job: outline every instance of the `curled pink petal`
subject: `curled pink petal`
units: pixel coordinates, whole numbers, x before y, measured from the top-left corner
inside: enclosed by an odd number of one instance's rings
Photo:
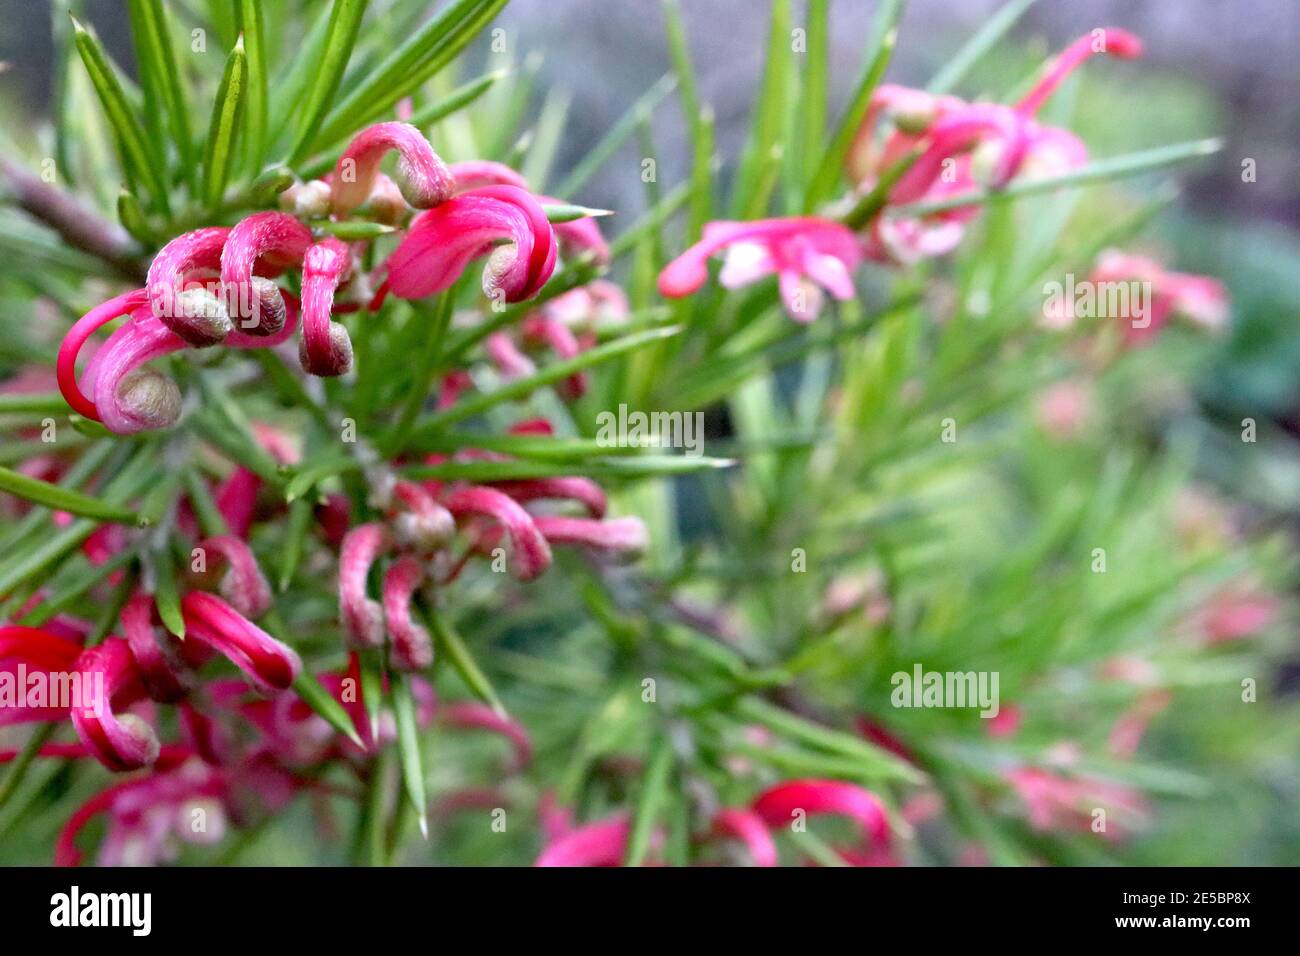
[[[272,602],[270,587],[251,550],[243,540],[232,535],[218,535],[206,539],[200,543],[199,548],[214,551],[227,562],[228,569],[220,584],[220,593],[239,613],[249,618],[259,617],[271,608]]]
[[[598,519],[603,517],[607,508],[607,498],[600,486],[590,479],[578,476],[498,482],[492,485],[520,502],[543,500],[564,500],[573,501],[583,506],[590,517]]]
[[[153,316],[191,345],[202,348],[221,342],[233,328],[223,297],[210,289],[186,287],[192,273],[217,273],[221,268],[223,250],[231,232],[228,227],[206,227],[179,235],[167,243],[154,258],[148,270],[147,287]]]
[[[86,688],[98,688],[83,705],[71,707],[72,722],[81,741],[108,769],[120,772],[138,769],[154,762],[159,754],[160,744],[154,731],[145,721],[131,714],[117,715],[113,707],[126,706],[143,695],[141,676],[126,641],[119,637],[110,637],[102,643],[83,652],[74,668],[86,697]]]
[[[80,318],[72,327],[62,341],[56,361],[56,377],[58,386],[65,400],[76,413],[98,422],[100,417],[94,402],[85,396],[79,388],[76,375],[76,361],[81,349],[91,334],[99,328],[118,317],[131,314],[148,301],[147,289],[138,289],[121,295],[100,304]]]
[[[120,618],[123,634],[138,668],[146,691],[151,699],[167,703],[174,703],[186,697],[191,687],[182,675],[184,671],[170,635],[161,638],[154,622],[154,600],[143,592],[133,596],[124,607]]]
[[[221,277],[227,309],[236,328],[247,335],[270,336],[280,331],[284,324],[284,304],[277,287],[267,279],[254,279],[254,269],[261,263],[265,271],[273,273],[301,262],[312,241],[311,232],[296,217],[277,211],[264,211],[247,216],[231,230],[221,256]]]
[[[633,561],[642,556],[648,546],[648,533],[644,522],[639,518],[630,516],[616,519],[599,521],[582,518],[546,515],[534,517],[535,528],[552,544],[576,545],[598,552],[607,557],[623,561]]]
[[[44,629],[14,625],[0,626],[0,672],[13,676],[15,686],[20,685],[17,676],[20,666],[30,672],[65,673],[72,669],[82,652],[80,643]],[[46,701],[47,706],[34,706],[36,702],[24,700],[24,705],[15,707],[0,707],[0,727],[23,722],[62,720],[68,716],[68,702]]]
[[[500,292],[506,302],[516,302],[534,296],[553,273],[556,256],[555,234],[539,203],[525,190],[510,186],[489,186],[465,192],[420,215],[386,263],[387,285],[394,295],[409,299],[423,298],[451,287],[472,259],[489,254],[483,280],[484,293],[494,298]],[[502,239],[511,241],[505,245],[494,245]]]
[[[449,166],[455,185],[455,190],[457,194],[486,186],[497,185],[505,185],[527,190],[528,184],[524,177],[512,168],[502,163],[486,160],[473,160],[453,163]]]
[[[550,842],[535,862],[536,867],[612,867],[620,865],[623,859],[630,830],[629,821],[621,816],[616,818],[578,827]]]
[[[454,184],[452,174],[417,128],[404,122],[383,122],[372,125],[357,135],[340,158],[331,179],[332,204],[335,215],[342,217],[365,202],[371,193],[380,162],[390,150],[397,150],[400,156],[398,182],[404,197],[415,208],[425,209],[436,206],[452,195]]]
[[[511,743],[515,754],[513,770],[520,770],[531,762],[533,752],[531,739],[526,729],[516,721],[499,713],[488,705],[475,701],[461,701],[445,705],[439,712],[440,718],[455,727],[465,729],[482,729],[501,735]]]
[[[1072,72],[1094,54],[1106,54],[1125,59],[1139,57],[1142,52],[1142,43],[1133,33],[1117,28],[1099,28],[1077,39],[1052,61],[1045,70],[1043,76],[1016,106],[1016,110],[1023,115],[1033,115]]]
[[[389,566],[383,581],[383,608],[385,625],[391,640],[391,659],[394,666],[407,671],[422,670],[433,664],[434,648],[428,631],[411,619],[411,601],[414,592],[425,577],[423,566],[415,557],[405,556]]]
[[[354,528],[345,535],[340,548],[339,569],[339,592],[341,619],[348,637],[354,646],[362,648],[382,647],[384,632],[384,614],[379,604],[367,596],[367,580],[371,567],[377,558],[388,550],[389,544],[387,533],[382,525],[371,523]]]
[[[497,521],[509,536],[512,547],[512,571],[515,577],[522,581],[532,580],[544,572],[551,562],[551,552],[546,539],[535,524],[533,517],[509,496],[493,488],[470,486],[454,491],[445,501],[446,507],[457,520],[467,516],[483,516]]]
[[[256,687],[265,692],[281,691],[290,687],[301,672],[302,664],[297,653],[258,627],[215,595],[195,591],[185,595],[180,603],[188,634],[218,650],[239,667]]]
[[[159,372],[145,367],[151,361],[187,348],[184,340],[141,308],[134,313],[132,319],[113,333],[92,359],[87,368],[85,379],[92,391],[98,419],[111,431],[121,434],[171,427],[179,418],[183,401],[179,389],[171,379]]]
[[[753,812],[744,808],[725,808],[714,817],[713,830],[715,835],[737,838],[745,844],[755,865],[759,867],[772,867],[778,864],[777,848],[763,819]]]
[[[427,490],[415,482],[400,480],[394,484],[393,491],[394,500],[402,506],[393,523],[395,536],[399,544],[413,548],[424,554],[430,554],[445,545],[455,535],[455,522],[450,512],[435,500]]]
[[[314,375],[330,377],[343,374],[351,368],[353,357],[352,345],[344,327],[330,320],[334,294],[339,284],[347,278],[351,268],[351,254],[346,244],[334,237],[327,237],[308,249],[304,260],[302,294],[302,315],[303,333],[300,345],[300,360],[305,370]]]
[[[506,379],[521,378],[536,373],[536,365],[519,348],[508,334],[500,332],[490,334],[484,344],[485,352],[501,376]]]
[[[880,800],[868,790],[856,785],[834,780],[801,779],[784,782],[766,790],[753,801],[752,810],[770,827],[789,826],[799,812],[806,815],[833,814],[849,817],[860,824],[866,836],[877,846],[887,845],[889,837],[889,825],[886,810]]]

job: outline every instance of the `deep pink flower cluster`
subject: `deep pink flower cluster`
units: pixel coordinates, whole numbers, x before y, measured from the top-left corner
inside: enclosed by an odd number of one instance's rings
[[[147,286],[105,301],[76,322],[62,343],[57,362],[58,385],[72,409],[120,434],[169,427],[181,414],[181,396],[175,384],[146,364],[169,353],[220,345],[242,349],[275,347],[297,336],[300,363],[313,376],[339,376],[353,367],[353,347],[344,325],[331,320],[334,312],[366,306],[376,310],[388,294],[415,300],[449,289],[473,260],[486,257],[482,291],[494,301],[513,303],[533,297],[553,274],[560,249],[606,262],[609,251],[593,219],[582,218],[551,227],[541,203],[554,201],[531,194],[519,174],[497,163],[444,164],[415,126],[385,121],[361,132],[343,153],[329,177],[293,186],[280,197],[285,210],[253,213],[232,227],[209,226],[179,235],[162,248],[149,266]],[[405,229],[399,244],[371,276],[359,269],[366,242],[346,242],[317,227],[353,213]],[[541,316],[524,331],[566,358],[579,347],[565,325]],[[78,381],[76,360],[93,332],[124,315],[127,319],[95,353]],[[380,161],[392,150],[400,156],[396,182],[379,171]],[[283,285],[297,273],[297,293]],[[340,294],[353,298],[345,307],[334,304]]]

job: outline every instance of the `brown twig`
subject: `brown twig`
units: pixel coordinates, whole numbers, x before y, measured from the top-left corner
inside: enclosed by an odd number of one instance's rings
[[[145,266],[132,239],[124,230],[85,207],[66,192],[46,183],[24,168],[8,159],[0,158],[0,177],[16,205],[57,232],[70,246],[103,260],[123,276],[134,281],[144,281]]]

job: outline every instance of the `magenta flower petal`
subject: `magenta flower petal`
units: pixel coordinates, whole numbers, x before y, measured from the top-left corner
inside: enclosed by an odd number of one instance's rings
[[[607,508],[607,498],[600,486],[590,479],[578,476],[498,482],[492,485],[520,502],[542,500],[573,501],[583,506],[591,518],[603,518]]]
[[[620,865],[623,859],[630,830],[629,821],[621,816],[612,819],[578,827],[550,842],[535,862],[536,867],[612,867]]]
[[[394,534],[399,544],[416,550],[423,554],[431,554],[446,544],[455,535],[455,523],[451,514],[423,487],[415,482],[400,480],[393,485],[393,496],[400,509],[393,522]]]
[[[155,732],[145,721],[131,714],[117,715],[112,708],[126,705],[142,696],[143,686],[140,673],[126,641],[119,637],[110,637],[102,643],[83,652],[74,666],[83,688],[98,687],[97,699],[83,700],[82,705],[71,707],[71,719],[78,735],[85,747],[110,770],[121,772],[138,769],[154,762],[158,756],[160,745]]]
[[[480,516],[493,519],[507,532],[512,546],[512,574],[521,581],[532,580],[544,572],[551,562],[551,554],[549,546],[528,512],[509,496],[493,488],[470,486],[454,491],[446,500],[446,507],[457,520],[467,516]]]
[[[275,211],[264,211],[247,216],[231,230],[221,256],[221,278],[227,311],[236,328],[247,335],[261,337],[274,335],[283,328],[285,317],[284,302],[277,287],[268,279],[254,276],[255,267],[261,264],[263,271],[273,274],[300,263],[312,241],[311,232],[294,216]]]
[[[147,289],[138,289],[121,295],[100,304],[80,318],[63,338],[56,361],[56,377],[59,388],[65,400],[76,413],[99,422],[100,416],[94,403],[83,394],[78,384],[76,374],[76,361],[81,349],[91,334],[99,328],[120,316],[132,314],[149,300]]]
[[[796,217],[743,222],[718,221],[706,224],[701,241],[686,250],[663,269],[658,280],[659,293],[668,298],[679,298],[695,293],[708,279],[707,259],[725,249],[732,250],[724,267],[724,284],[735,287],[777,272],[780,276],[781,294],[791,316],[805,322],[815,315],[821,294],[804,286],[804,278],[820,285],[819,276],[830,279],[829,290],[839,298],[853,290],[844,282],[863,257],[853,232],[837,222],[813,217]],[[839,264],[837,268],[826,261],[827,257]]]
[[[753,811],[770,827],[787,827],[801,810],[805,815],[833,814],[849,817],[860,824],[866,836],[877,846],[887,845],[889,837],[888,817],[884,806],[874,794],[860,786],[832,780],[802,779],[784,782],[766,790],[755,799],[752,805]]]
[[[774,841],[763,819],[755,813],[747,809],[734,807],[721,810],[714,818],[713,827],[714,834],[739,839],[745,844],[755,865],[759,867],[775,867],[778,862],[778,852]]]
[[[633,561],[642,556],[648,546],[648,534],[645,524],[639,517],[628,517],[599,521],[582,518],[546,515],[534,517],[535,526],[549,543],[581,546],[620,561]]]
[[[231,231],[228,227],[206,227],[179,235],[166,244],[154,258],[148,270],[147,287],[153,316],[194,347],[204,347],[220,343],[231,332],[232,325],[224,300],[211,290],[201,288],[187,289],[187,282],[193,273],[216,273],[220,271],[223,250]]]
[[[249,618],[259,617],[271,608],[272,602],[270,587],[247,543],[234,535],[218,535],[206,539],[200,543],[199,548],[216,552],[228,564],[228,569],[220,584],[220,593],[239,613]]]
[[[527,190],[528,184],[524,177],[512,168],[502,163],[486,160],[472,160],[454,163],[449,166],[455,185],[455,190],[457,194],[486,186],[505,185]]]
[[[531,738],[526,729],[516,721],[500,714],[490,706],[476,701],[461,701],[446,705],[439,711],[441,719],[455,727],[465,729],[482,729],[501,735],[510,742],[514,750],[514,763],[511,770],[519,771],[531,762],[533,750]]]
[[[240,668],[257,688],[268,693],[288,689],[301,672],[302,664],[297,653],[246,619],[236,610],[214,595],[196,591],[185,595],[180,603],[188,634],[221,652]]]
[[[1136,58],[1142,54],[1142,43],[1135,35],[1122,29],[1108,28],[1095,30],[1077,39],[1049,64],[1041,78],[1017,105],[1016,110],[1023,115],[1033,116],[1058,87],[1073,71],[1094,54],[1108,54],[1122,59]]]
[[[391,661],[396,668],[408,671],[422,670],[432,665],[434,654],[433,643],[427,630],[412,620],[411,602],[413,594],[425,577],[422,562],[411,556],[404,556],[389,566],[383,581],[383,608],[385,625],[391,640]]]
[[[71,670],[82,652],[82,646],[77,642],[42,629],[14,625],[0,626],[0,672],[10,674],[18,687],[17,674],[21,664],[28,672],[65,673]],[[22,722],[56,720],[62,720],[68,716],[68,706],[49,706],[41,707],[24,705],[15,707],[0,707],[0,727]]]
[[[384,632],[384,614],[379,604],[367,596],[367,579],[372,565],[389,547],[388,535],[382,524],[370,523],[351,529],[345,536],[340,547],[339,568],[339,592],[341,619],[348,637],[354,646],[362,648],[382,647]]]
[[[124,607],[120,618],[123,634],[138,668],[145,688],[150,698],[159,702],[173,703],[186,698],[191,686],[182,676],[184,672],[174,644],[175,639],[169,635],[160,639],[160,629],[155,627],[155,608],[153,598],[141,592],[133,596]]]
[[[186,348],[186,341],[141,308],[134,313],[132,319],[112,334],[91,360],[84,377],[92,392],[98,418],[111,431],[121,434],[171,427],[180,417],[182,401],[179,389],[172,380],[161,373],[144,367],[148,362]]]
[[[334,214],[341,217],[366,202],[371,193],[381,160],[391,150],[399,151],[398,183],[404,197],[415,208],[426,209],[435,206],[452,196],[454,181],[450,171],[416,127],[402,122],[384,122],[372,125],[357,135],[340,158],[331,177],[331,195]]]
[[[522,352],[511,337],[503,332],[495,332],[488,336],[484,343],[485,353],[500,375],[507,380],[525,377],[536,372],[536,366],[529,357]]]
[[[302,292],[302,314],[303,334],[300,344],[300,360],[304,369],[314,375],[329,377],[344,374],[351,368],[353,357],[352,346],[345,327],[330,320],[334,294],[337,288],[348,276],[351,270],[351,254],[346,244],[334,237],[327,237],[307,250],[304,262]]]
[[[539,203],[525,190],[510,186],[489,186],[462,193],[415,218],[408,233],[386,262],[389,289],[400,298],[419,299],[447,289],[461,276],[470,261],[490,253],[483,280],[484,293],[494,297],[499,289],[508,303],[534,296],[554,271],[556,252],[555,234]],[[507,245],[494,245],[501,240],[511,240]]]

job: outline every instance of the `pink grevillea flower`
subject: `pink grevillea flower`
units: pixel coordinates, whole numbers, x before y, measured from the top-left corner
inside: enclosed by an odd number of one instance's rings
[[[213,552],[225,562],[226,572],[220,581],[219,590],[223,597],[241,614],[249,618],[259,617],[271,608],[272,602],[270,587],[248,545],[242,540],[232,535],[221,535],[207,538],[197,546],[205,552]]]
[[[881,174],[916,150],[920,153],[887,195],[890,204],[940,200],[973,189],[978,183],[999,189],[1019,174],[1052,175],[1080,166],[1088,159],[1085,146],[1071,131],[1040,126],[1033,116],[1069,73],[1095,52],[1125,58],[1141,54],[1140,40],[1123,30],[1098,30],[1077,41],[1050,64],[1036,86],[1015,107],[985,103],[966,104],[957,99],[898,87],[878,89],[848,160],[849,171],[862,188],[870,188]],[[964,223],[979,213],[972,205],[921,218],[877,215],[867,235],[867,253],[875,259],[905,263],[951,251],[962,239]],[[877,125],[881,119],[891,119],[894,128],[876,149]]]
[[[526,729],[516,721],[499,713],[490,706],[474,701],[461,701],[445,705],[438,712],[439,719],[458,729],[482,729],[498,734],[510,742],[514,752],[514,759],[511,770],[516,772],[531,763],[533,751],[531,738]]]
[[[80,642],[52,633],[48,630],[12,625],[0,627],[0,689],[8,684],[8,690],[0,694],[0,727],[23,722],[60,720],[68,716],[68,701],[55,701],[47,693],[42,700],[29,693],[32,676],[39,673],[48,689],[50,675],[68,673],[82,653]]]
[[[488,186],[462,193],[418,216],[385,265],[388,278],[385,284],[396,296],[409,299],[423,298],[451,287],[472,260],[488,254],[483,276],[483,290],[490,297],[502,296],[507,303],[532,297],[552,275],[556,261],[556,236],[540,205],[527,191],[513,186]],[[504,245],[495,245],[499,240],[510,240]]]
[[[384,633],[384,609],[367,595],[367,579],[373,563],[390,548],[388,533],[382,524],[370,523],[351,529],[343,539],[340,549],[339,566],[339,595],[341,619],[348,638],[356,648],[373,648],[382,646]]]
[[[542,500],[575,502],[583,507],[591,518],[599,519],[604,517],[608,504],[606,494],[600,486],[590,479],[578,476],[563,476],[559,477],[495,482],[493,486],[521,503]]]
[[[1246,638],[1260,633],[1273,624],[1281,605],[1276,597],[1251,587],[1240,586],[1220,591],[1213,595],[1200,613],[1199,628],[1207,643],[1212,645],[1228,643]]]
[[[138,769],[153,763],[159,753],[160,744],[155,732],[143,719],[131,713],[117,714],[114,708],[127,706],[143,697],[144,690],[139,671],[126,641],[119,637],[110,637],[102,643],[83,652],[74,666],[83,688],[96,686],[102,689],[92,706],[73,706],[70,711],[72,722],[82,743],[98,760],[111,770],[121,772]]]
[[[159,758],[157,771],[143,778],[127,780],[97,793],[73,813],[56,840],[54,859],[56,867],[76,866],[83,860],[75,839],[92,820],[106,814],[110,821],[96,861],[102,866],[129,866],[154,865],[176,858],[177,841],[204,844],[217,843],[225,834],[227,817],[223,801],[224,783],[221,773],[198,760],[178,755],[164,768],[164,758]],[[194,810],[203,810],[204,827],[193,827]]]
[[[503,379],[511,380],[525,377],[536,372],[536,366],[530,358],[524,354],[511,336],[503,332],[490,334],[484,344],[485,353]]]
[[[778,864],[778,856],[777,849],[765,822],[759,815],[747,809],[734,807],[721,810],[715,817],[713,823],[713,833],[718,836],[735,838],[744,843],[755,866],[762,867],[772,867]]]
[[[584,350],[568,324],[544,313],[526,317],[520,329],[524,342],[528,344],[541,344],[549,347],[557,358],[564,360],[574,358]],[[586,393],[588,380],[585,372],[578,372],[566,378],[559,389],[563,397],[570,400],[576,400]]]
[[[122,631],[140,674],[143,685],[152,700],[167,703],[174,703],[186,698],[193,684],[185,672],[174,637],[160,635],[160,629],[155,626],[155,603],[150,596],[139,592],[131,598],[124,607],[120,619]]]
[[[188,281],[195,275],[210,275],[220,272],[223,251],[231,230],[226,227],[206,227],[176,236],[162,248],[152,261],[147,276],[148,296],[153,315],[188,344],[198,348],[213,345],[224,340],[233,327],[224,300],[203,287],[189,288]]]
[[[514,169],[502,163],[488,160],[469,160],[450,164],[449,168],[455,184],[455,193],[459,194],[486,186],[499,185],[506,185],[525,190],[529,188],[526,179]]]
[[[281,331],[285,322],[284,300],[278,288],[269,279],[253,276],[254,268],[259,262],[273,273],[300,263],[312,242],[311,232],[297,218],[280,212],[268,211],[253,214],[240,221],[230,232],[221,255],[221,277],[226,309],[237,330],[255,337],[271,336]]]
[[[1169,271],[1153,259],[1116,250],[1106,250],[1100,256],[1089,279],[1094,287],[1104,283],[1138,283],[1137,295],[1127,295],[1128,313],[1111,317],[1123,320],[1126,340],[1135,345],[1150,341],[1169,321],[1172,316],[1178,315],[1206,329],[1217,331],[1226,325],[1228,318],[1228,295],[1222,283],[1212,277]],[[1074,302],[1065,301],[1064,307],[1072,321]]]
[[[1020,767],[1004,773],[1004,777],[1023,802],[1032,828],[1044,832],[1087,832],[1095,827],[1109,839],[1119,839],[1144,819],[1149,811],[1141,794],[1129,788],[1096,778],[1064,776],[1042,768]],[[1099,810],[1105,811],[1105,818],[1098,814]],[[1106,829],[1100,829],[1102,820]]]
[[[889,826],[887,813],[883,804],[873,793],[859,786],[832,780],[803,779],[784,782],[766,790],[753,801],[752,810],[770,827],[786,827],[802,816],[830,814],[848,817],[858,822],[867,838],[876,846],[886,846],[889,839]]]
[[[519,504],[507,495],[493,488],[477,486],[467,486],[451,493],[443,503],[456,519],[480,517],[496,521],[510,539],[512,551],[511,571],[516,578],[522,581],[532,580],[542,574],[551,563],[551,553],[547,540],[539,530],[532,516]]]
[[[303,334],[300,343],[300,361],[304,369],[311,374],[328,377],[346,373],[352,367],[353,351],[347,331],[343,326],[330,320],[334,294],[338,286],[349,277],[351,269],[351,254],[346,244],[334,237],[327,237],[307,250],[303,266],[302,307]]]
[[[391,640],[391,658],[393,665],[402,670],[412,671],[425,669],[432,664],[434,655],[433,643],[427,629],[412,620],[412,596],[425,577],[424,567],[418,559],[408,555],[399,559],[389,566],[383,581],[383,608],[385,625]]]
[[[541,515],[534,518],[535,527],[549,543],[556,545],[573,545],[597,552],[606,558],[622,561],[634,561],[643,556],[648,546],[648,533],[643,520],[633,516],[607,520],[601,520],[551,515]]]
[[[1168,707],[1172,700],[1172,694],[1166,690],[1153,690],[1142,694],[1132,706],[1116,721],[1107,739],[1107,750],[1113,756],[1123,759],[1132,758],[1136,753],[1151,722]]]
[[[99,412],[94,402],[85,396],[79,388],[76,375],[76,361],[81,349],[89,338],[97,329],[119,317],[133,314],[148,303],[148,294],[143,288],[120,295],[100,304],[80,318],[72,327],[62,341],[56,361],[56,377],[59,389],[70,406],[76,413],[95,421],[100,421]]]
[[[451,540],[455,533],[455,522],[450,512],[435,500],[431,494],[418,483],[399,479],[394,483],[392,491],[393,504],[396,514],[392,522],[394,537],[400,546],[411,548],[422,554],[432,554]]]
[[[537,858],[535,867],[614,867],[620,865],[624,857],[631,826],[625,817],[619,816],[611,819],[578,827],[551,841]]]
[[[370,126],[355,137],[340,158],[331,177],[331,196],[334,215],[341,217],[366,202],[371,193],[381,161],[390,150],[399,152],[398,183],[405,200],[415,208],[426,209],[436,206],[450,197],[455,186],[452,173],[416,127],[404,122],[384,122]]]
[[[995,738],[1011,738],[1017,734],[1023,722],[1024,713],[1021,708],[1013,704],[1002,704],[997,714],[987,719],[986,724],[986,730],[989,736]]]
[[[854,233],[838,223],[812,216],[744,222],[712,222],[705,225],[702,239],[663,268],[658,281],[659,291],[667,298],[680,298],[696,292],[708,278],[707,259],[725,248],[728,253],[718,280],[727,288],[737,288],[773,274],[778,275],[780,292],[788,314],[797,321],[810,322],[820,312],[823,288],[840,301],[853,298],[854,292],[851,274],[862,258]]]
[[[297,653],[252,623],[218,597],[202,592],[191,592],[182,598],[181,607],[187,630],[187,637],[191,633],[199,640],[218,650],[233,662],[258,689],[268,693],[288,689],[301,673],[302,665]]]

